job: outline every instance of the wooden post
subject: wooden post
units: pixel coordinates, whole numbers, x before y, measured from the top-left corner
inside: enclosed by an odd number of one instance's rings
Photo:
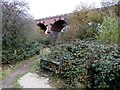
[[[63,68],[64,61],[63,56],[63,52],[64,52],[62,47],[61,52],[61,56],[59,68],[59,76],[61,79],[61,72]]]

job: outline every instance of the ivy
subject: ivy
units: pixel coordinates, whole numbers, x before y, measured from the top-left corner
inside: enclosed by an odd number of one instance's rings
[[[83,87],[86,88],[109,88],[113,89],[120,88],[120,80],[119,82],[120,74],[120,57],[119,48],[120,47],[107,44],[101,43],[91,39],[86,40],[86,39],[84,40],[78,40],[64,44],[59,45],[51,48],[51,50],[52,52],[47,55],[46,58],[53,61],[59,62],[62,60],[64,61],[63,66],[61,77],[64,78],[64,79],[68,85],[68,87],[79,88]]]

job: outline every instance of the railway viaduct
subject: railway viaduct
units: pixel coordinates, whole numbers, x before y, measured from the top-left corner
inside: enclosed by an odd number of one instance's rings
[[[50,32],[50,30],[57,32],[60,32],[68,23],[68,22],[67,18],[68,14],[64,14],[60,15],[49,17],[44,18],[35,20],[37,25],[43,30],[44,30],[44,31],[46,34]]]
[[[43,30],[45,31],[43,32],[48,31],[49,33],[49,29],[50,30],[54,31],[59,32],[68,24],[68,19],[67,21],[68,15],[73,14],[71,13],[67,14],[59,15],[56,16],[44,18],[35,20],[38,26]],[[93,9],[93,11],[100,11],[98,10],[104,11],[110,9],[114,9],[114,13],[115,12],[117,16],[120,16],[120,12],[119,8],[120,6],[120,2],[117,2],[119,3],[111,6],[110,6],[103,8],[105,7],[101,8]]]

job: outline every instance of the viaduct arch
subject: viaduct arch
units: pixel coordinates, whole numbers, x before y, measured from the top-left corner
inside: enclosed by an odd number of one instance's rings
[[[35,20],[37,25],[43,30],[44,30],[44,31],[46,34],[50,32],[51,31],[59,32],[68,24],[67,15],[68,14],[62,14],[64,15],[59,15],[51,17],[44,18]]]

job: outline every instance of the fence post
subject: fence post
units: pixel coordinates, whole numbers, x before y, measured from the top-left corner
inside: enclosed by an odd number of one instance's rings
[[[59,77],[61,77],[61,72],[63,68],[64,61],[63,57],[64,55],[63,54],[64,50],[63,52],[63,46],[60,53],[61,55],[60,61],[59,72]]]

